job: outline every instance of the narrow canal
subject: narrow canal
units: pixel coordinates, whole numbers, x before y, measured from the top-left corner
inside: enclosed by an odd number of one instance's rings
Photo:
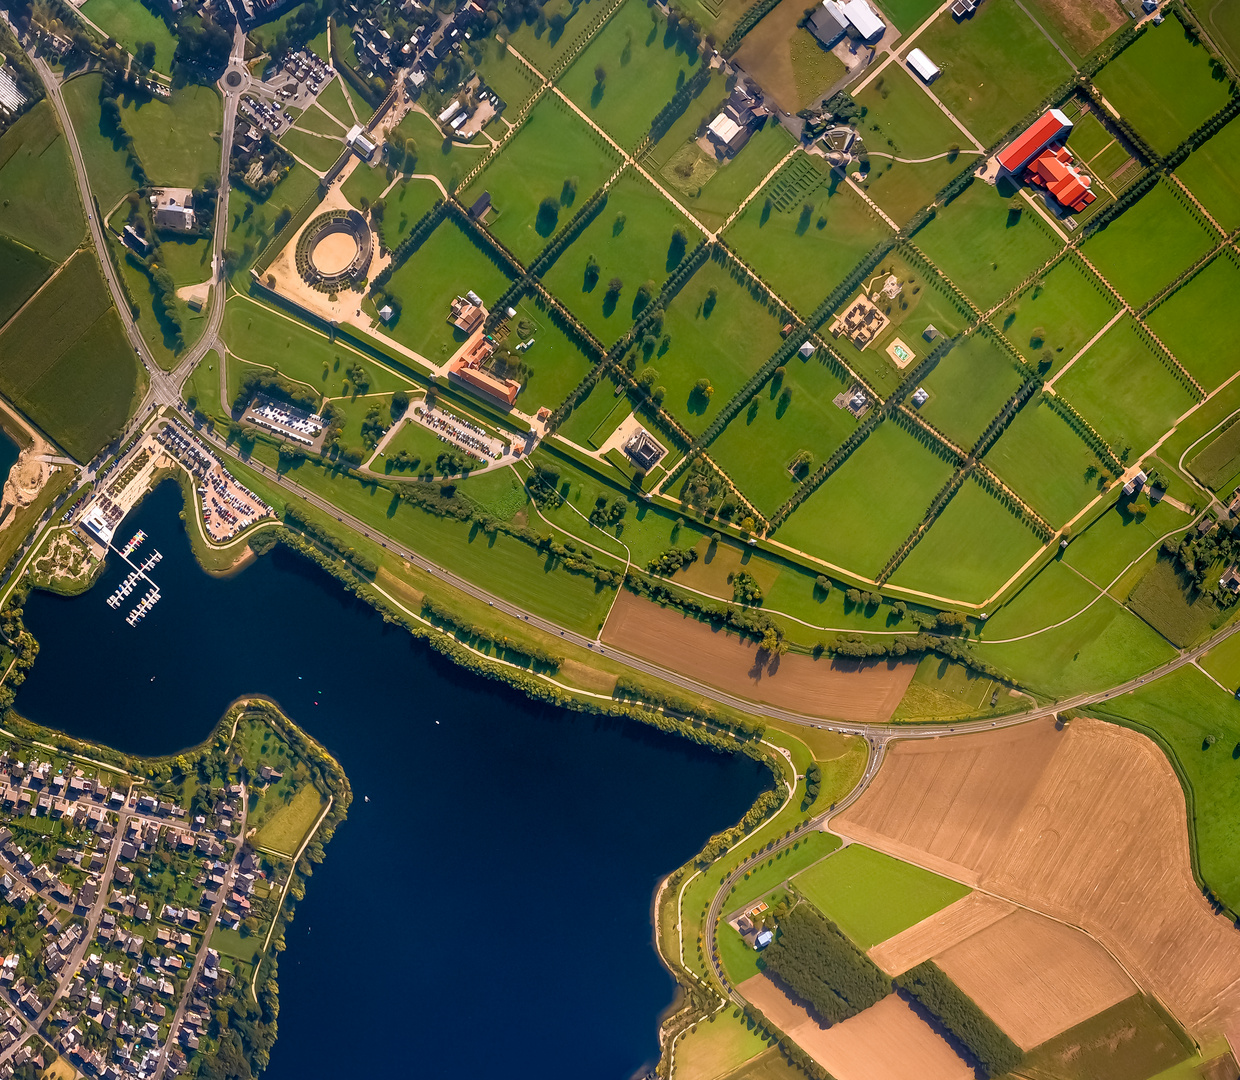
[[[390,626],[316,567],[280,548],[231,578],[213,578],[198,567],[181,523],[181,492],[171,480],[160,486],[123,524],[124,539],[141,528],[164,557],[153,572],[163,599],[137,628],[104,602],[125,574],[116,556],[92,591],[73,600],[36,592],[26,605],[26,621],[42,648],[15,706],[31,720],[138,754],[165,754],[200,742],[233,698],[248,692],[267,693],[339,758],[353,785],[355,801],[297,909],[280,966],[279,1037],[266,1078],[281,1080],[373,1075],[426,1078],[487,1076],[626,1080],[657,1057],[656,1020],[674,990],[653,949],[649,907],[657,879],[695,853],[710,834],[735,822],[770,781],[766,769],[744,758],[720,755],[632,722],[587,717],[540,704],[456,667]]]

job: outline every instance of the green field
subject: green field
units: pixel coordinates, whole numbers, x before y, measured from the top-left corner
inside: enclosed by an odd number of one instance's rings
[[[669,275],[696,245],[700,236],[684,216],[640,175],[629,170],[608,191],[604,202],[586,227],[543,275],[546,286],[606,345],[612,344],[627,330],[644,307],[636,295],[643,284],[650,281],[656,296]],[[593,255],[600,269],[595,279],[586,277],[587,262]],[[672,241],[675,229],[682,230],[686,242],[677,249]],[[617,277],[623,285],[618,294],[611,292],[610,282]]]
[[[82,15],[106,31],[131,53],[136,51],[138,43],[152,42],[155,47],[154,69],[165,74],[170,73],[177,42],[164,19],[154,13],[138,0],[87,0],[80,9]]]
[[[857,844],[852,844],[800,874],[794,880],[794,885],[806,898],[840,927],[860,949],[867,950],[908,928],[969,894],[968,887]]]
[[[337,136],[325,137],[291,128],[280,138],[280,144],[303,164],[321,174],[327,172],[344,151],[343,133]]]
[[[324,108],[344,124],[348,128],[359,122],[364,123],[367,117],[356,117],[351,109],[343,87],[343,78],[339,76],[330,80],[319,93],[316,100],[319,105]]]
[[[815,160],[802,154],[788,163],[763,191],[751,201],[726,232],[729,244],[783,297],[804,315],[810,314],[880,240],[891,234],[889,229],[835,173],[825,178]]]
[[[1177,647],[1183,648],[1198,641],[1221,618],[1219,608],[1205,596],[1195,595],[1190,582],[1185,581],[1169,559],[1160,557],[1148,570],[1129,594],[1127,602],[1129,607]]]
[[[1118,310],[1118,304],[1096,275],[1073,252],[1058,262],[1044,275],[1032,283],[991,317],[991,321],[1028,361],[1037,365],[1040,374],[1048,379],[1069,362]]]
[[[1147,323],[1167,347],[1208,392],[1235,373],[1235,350],[1240,337],[1240,307],[1234,302],[1240,294],[1240,266],[1234,253],[1225,250],[1145,316]]]
[[[1085,531],[1073,538],[1062,560],[1102,588],[1108,587],[1124,568],[1158,543],[1163,535],[1186,528],[1190,517],[1164,500],[1154,506],[1144,519],[1139,520],[1121,512],[1118,506],[1109,510],[1089,525]]]
[[[417,154],[412,168],[406,163],[406,169],[417,173],[434,175],[452,192],[465,174],[481,161],[485,152],[485,145],[463,146],[445,138],[428,117],[412,110],[402,120],[397,129],[397,134],[407,139],[412,138],[416,144]]]
[[[915,241],[932,261],[982,310],[989,309],[1055,255],[1062,245],[1032,208],[1002,196],[997,189],[981,181],[975,181],[915,235]]]
[[[442,221],[425,242],[392,274],[386,288],[402,304],[398,316],[385,330],[388,335],[437,364],[445,362],[465,339],[465,335],[448,322],[451,300],[472,290],[486,303],[492,303],[510,284],[510,276],[453,220],[449,218]]]
[[[893,716],[893,720],[922,720],[965,716],[989,711],[989,702],[994,690],[999,689],[993,679],[959,663],[950,662],[933,654],[926,654],[918,665],[917,670]]]
[[[507,344],[512,348],[522,340],[517,328],[522,319],[533,323],[533,331],[525,340],[533,339],[533,344],[519,356],[527,369],[518,401],[519,409],[533,416],[543,406],[554,410],[594,367],[593,362],[564,328],[561,316],[552,311],[538,294],[523,299],[517,306],[517,318],[508,320],[511,330]]]
[[[437,456],[444,452],[462,453],[455,447],[421,424],[411,419],[402,424],[400,429],[384,449],[385,460],[381,458],[370,466],[373,470],[390,474],[411,476],[422,471],[437,471],[434,467]],[[403,451],[419,463],[408,470],[394,470],[390,461]],[[470,468],[475,468],[484,463],[475,455],[462,455],[471,462]]]
[[[851,380],[845,382],[820,353],[806,360],[795,353],[785,364],[785,375],[771,379],[756,391],[749,407],[741,411],[710,445],[710,454],[763,513],[769,516],[793,494],[804,476],[811,474],[853,432],[857,422],[849,410],[835,406],[832,399],[850,389]],[[794,477],[788,465],[802,449],[812,454],[812,460]],[[785,403],[784,393],[792,395]]]
[[[137,184],[120,143],[114,139],[112,129],[103,129],[99,99],[102,77],[97,73],[91,72],[70,79],[63,85],[62,94],[76,133],[93,192],[103,213],[107,214],[127,192],[136,188]],[[42,104],[30,113],[47,107]],[[73,179],[69,171],[69,183]]]
[[[959,23],[945,10],[915,43],[940,65],[942,76],[934,82],[934,94],[968,127],[984,146],[993,143],[1032,110],[1050,91],[1073,75],[1066,61],[1019,6],[1011,3],[982,4],[967,20]]]
[[[35,292],[55,268],[53,264],[37,252],[0,234],[0,327],[5,324]]]
[[[303,131],[327,136],[334,139],[342,139],[348,129],[353,124],[346,125],[324,109],[319,108],[312,104],[296,117],[294,127]]]
[[[216,350],[209,350],[193,371],[183,387],[183,397],[192,409],[197,409],[209,416],[227,416],[227,411],[220,403],[220,383],[219,374],[222,361]]]
[[[557,99],[548,95],[531,110],[524,124],[461,197],[467,207],[485,191],[489,191],[494,207],[486,225],[521,260],[529,262],[545,246],[550,238],[609,177],[619,165],[619,159],[601,137]],[[559,202],[558,215],[540,214],[540,203],[548,197]],[[575,181],[576,193],[570,191]]]
[[[961,448],[971,449],[1008,400],[1018,391],[1026,379],[1013,357],[982,330],[969,335],[940,359],[922,385],[931,397],[917,410]]]
[[[955,470],[952,464],[928,450],[899,424],[889,421],[880,424],[787,520],[775,534],[780,542],[872,579],[919,524],[934,497]]]
[[[183,237],[163,234],[160,238],[160,258],[178,287],[209,281],[212,276],[212,241],[204,237]]]
[[[970,603],[980,603],[999,589],[1042,545],[1030,529],[971,478],[963,484],[892,576],[892,584]]]
[[[369,206],[379,199],[387,188],[389,183],[386,169],[382,167],[370,168],[363,162],[359,162],[341,188],[342,193],[354,207],[361,208],[363,198]],[[404,181],[401,186],[406,186],[412,181]],[[423,184],[432,188],[432,184]]]
[[[379,230],[387,247],[392,250],[405,238],[417,223],[435,204],[441,197],[439,190],[433,183],[425,180],[410,179],[399,182],[385,197],[385,210]]]
[[[716,1080],[764,1051],[768,1045],[757,1029],[748,1026],[743,1018],[735,1018],[725,1009],[680,1038],[676,1045],[676,1080]]]
[[[63,262],[83,240],[85,227],[67,146],[60,132],[50,105],[43,100],[18,119],[0,138],[0,232],[41,253],[54,263]]]
[[[593,449],[599,449],[607,437],[630,412],[638,400],[634,391],[632,402],[626,394],[619,393],[611,380],[604,378],[599,380],[582,401],[578,402],[559,429],[558,434],[579,445]]]
[[[1220,239],[1214,231],[1200,220],[1200,215],[1170,184],[1159,183],[1120,216],[1092,235],[1083,246],[1083,252],[1103,276],[1132,304],[1138,306],[1149,300],[1176,277],[1208,252]]]
[[[1095,84],[1107,99],[1146,139],[1157,152],[1166,155],[1227,102],[1229,93],[1226,80],[1217,78],[1211,68],[1209,53],[1189,36],[1178,18],[1171,16],[1160,26],[1146,26],[1142,35],[1094,77]]]
[[[908,34],[933,14],[939,5],[932,0],[882,0],[877,6],[889,16],[904,35]]]
[[[1240,424],[1232,422],[1202,446],[1198,447],[1188,462],[1189,470],[1210,489],[1217,492],[1230,492],[1233,480],[1240,471]]]
[[[695,72],[702,61],[698,51],[688,52],[657,10],[638,0],[627,0],[581,53],[559,81],[560,89],[621,145],[630,150],[649,132],[651,119],[670,101],[677,88]],[[598,66],[606,75],[601,84],[595,80]]]
[[[233,188],[229,200],[229,232],[226,247],[239,255],[238,266],[232,273],[240,281],[242,275],[275,237],[277,220],[285,210],[290,216],[309,198],[317,195],[319,178],[304,166],[295,163],[290,172],[275,187],[266,199],[260,199],[241,188]]]
[[[608,6],[601,0],[557,0],[542,10],[543,17],[535,19],[533,15],[508,37],[513,47],[542,72],[549,73],[563,55],[582,33],[586,33]],[[558,28],[552,20],[556,16],[567,21]]]
[[[979,632],[982,641],[1001,640],[1039,632],[1075,616],[1101,595],[1101,590],[1072,569],[1063,560],[1055,559],[1048,563],[995,611],[991,613]]]
[[[1123,459],[1125,449],[1133,455],[1143,454],[1197,400],[1171,372],[1157,351],[1139,332],[1130,316],[1124,316],[1056,382],[1055,390],[1073,405]]]
[[[158,99],[143,100],[121,98],[122,122],[133,139],[135,150],[153,183],[176,186],[199,187],[208,176],[218,178],[221,152],[218,138],[222,122],[222,105],[219,93],[211,86],[189,85],[172,91],[171,103]]]
[[[151,277],[140,260],[112,236],[108,241],[114,261],[126,283],[129,294],[140,308],[136,316],[137,327],[157,364],[164,370],[173,370],[181,354],[198,339],[206,325],[206,315],[202,312],[193,312],[183,300],[175,300],[175,305],[181,320],[181,339],[179,345],[176,326],[169,320],[156,316],[154,305],[156,290]]]
[[[135,403],[139,379],[139,368],[92,253],[79,252],[59,274],[0,334],[0,390],[71,455],[84,462],[120,430]]]
[[[659,344],[647,359],[640,349],[637,376],[649,368],[658,372],[655,385],[667,388],[663,406],[693,433],[700,433],[780,345],[778,313],[753,298],[725,267],[712,260],[700,267],[667,306],[663,332],[671,339],[666,353]],[[696,382],[708,378],[714,392],[708,397],[696,392]],[[713,306],[708,302],[710,289],[718,290]]]
[[[322,811],[324,805],[321,795],[312,784],[306,784],[297,791],[290,802],[279,808],[263,825],[254,839],[255,846],[291,855],[295,853]]]
[[[1233,120],[1189,156],[1176,170],[1176,175],[1193,193],[1206,209],[1225,230],[1232,231],[1240,226],[1240,120]]]
[[[1059,413],[1038,395],[1026,403],[1003,434],[986,455],[985,462],[1055,528],[1062,526],[1098,493],[1097,477],[1106,466]]]
[[[497,93],[507,106],[509,119],[529,99],[536,87],[535,78],[526,65],[512,55],[505,42],[493,37],[478,43],[476,49],[470,49],[470,56],[483,80]]]
[[[872,163],[866,179],[857,178],[871,197],[898,222],[905,222],[914,212],[933,201],[935,194],[976,159],[973,155],[955,153],[968,144],[961,132],[915,83],[915,77],[902,65],[890,67],[855,97],[858,104],[867,109],[862,132]],[[896,162],[895,157],[907,158],[917,163]],[[948,153],[935,161],[918,160]]]

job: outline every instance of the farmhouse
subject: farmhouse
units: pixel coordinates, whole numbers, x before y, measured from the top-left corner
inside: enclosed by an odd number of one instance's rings
[[[1093,180],[1078,169],[1069,150],[1064,144],[1073,127],[1073,122],[1059,109],[1050,109],[997,155],[998,164],[1012,176],[1046,191],[1067,209],[1080,211],[1096,199],[1090,188]]]
[[[191,189],[175,188],[167,188],[150,196],[155,226],[159,228],[185,232],[193,231],[197,226],[195,213],[192,207],[192,193]]]
[[[806,26],[825,47],[830,48],[846,36],[868,44],[874,44],[881,39],[886,30],[885,24],[865,0],[824,0]]]
[[[1220,586],[1225,588],[1234,593],[1240,593],[1240,575],[1235,564],[1227,567],[1219,580]]]

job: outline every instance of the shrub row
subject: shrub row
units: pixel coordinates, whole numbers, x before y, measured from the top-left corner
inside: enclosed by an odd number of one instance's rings
[[[1043,400],[1062,416],[1079,436],[1091,447],[1097,455],[1109,464],[1116,473],[1123,471],[1123,465],[1110,446],[1079,412],[1067,401],[1059,395],[1044,391]]]
[[[605,207],[608,199],[608,191],[604,188],[600,188],[590,196],[568,222],[557,232],[529,266],[530,275],[539,276],[554,263],[559,256],[580,234]]]
[[[424,596],[422,603],[422,615],[436,624],[445,624],[454,627],[459,635],[468,639],[467,643],[476,648],[481,643],[489,644],[504,652],[525,657],[531,664],[543,670],[558,671],[564,662],[564,658],[527,642],[515,644],[505,635],[496,633],[472,623],[458,612],[429,596]]]
[[[700,94],[709,84],[713,71],[708,63],[702,62],[693,76],[682,84],[669,101],[652,120],[649,135],[650,141],[658,141],[686,110],[690,102]]]
[[[759,0],[744,12],[725,41],[720,51],[725,56],[730,56],[739,46],[745,35],[756,26],[760,20],[777,6],[780,0]]]
[[[631,592],[665,606],[670,606],[717,627],[726,627],[742,635],[761,641],[770,630],[781,636],[782,631],[772,617],[759,609],[734,607],[723,602],[709,603],[696,595],[682,593],[657,580],[653,580],[641,574],[630,572],[625,583]]]
[[[616,681],[614,693],[618,699],[641,702],[664,711],[712,722],[723,722],[717,710],[708,703],[695,702],[671,691],[663,691],[642,684],[639,680],[627,675],[620,675]],[[765,732],[765,725],[758,721],[740,720],[729,722],[731,729],[750,740],[760,740]]]
[[[955,467],[959,467],[963,462],[950,440],[935,426],[915,412],[908,405],[891,410],[889,418],[934,454]]]
[[[892,990],[892,981],[828,919],[818,913],[806,902],[795,905],[779,922],[779,936],[762,952],[759,963],[764,970],[773,973],[826,1020],[836,1024],[858,1014],[886,997]]]
[[[877,638],[846,635],[836,639],[825,648],[830,655],[854,658],[865,658],[917,656],[932,653],[964,665],[991,678],[1000,679],[1005,678],[998,669],[979,659],[962,641],[934,634],[921,633],[913,635],[895,638],[889,641]]]
[[[1019,1067],[1024,1059],[1024,1054],[1008,1035],[932,961],[926,961],[896,978],[896,984],[913,996],[976,1056],[990,1077],[1000,1076]]]
[[[787,517],[794,511],[840,466],[874,429],[883,418],[880,410],[874,409],[869,415],[813,474],[804,481],[794,492],[792,496],[772,515],[770,522],[772,531],[778,528]]]
[[[807,319],[809,325],[817,329],[850,297],[855,289],[871,274],[873,270],[897,245],[896,237],[892,236],[879,241],[832,291]]]
[[[992,445],[1002,434],[1023,405],[1042,384],[1040,379],[1030,378],[1011,396],[998,415],[988,426],[979,438],[971,452],[971,456],[977,459],[982,458]]]
[[[884,583],[892,576],[920,539],[929,529],[965,480],[972,466],[966,465],[950,476],[936,495],[922,520],[896,551],[876,577],[876,581],[880,584]]]
[[[789,334],[776,351],[755,373],[728,403],[720,411],[716,418],[696,440],[696,446],[706,446],[723,431],[726,426],[749,400],[769,379],[776,368],[782,366],[795,355],[800,347],[810,336],[809,326],[802,325]]]
[[[1004,484],[984,465],[979,464],[971,472],[973,479],[986,491],[1008,509],[1024,524],[1034,532],[1043,544],[1048,543],[1055,532],[1048,523]]]
[[[449,212],[463,229],[474,236],[475,242],[484,252],[489,250],[493,257],[497,254],[519,278],[527,273],[524,266],[514,254],[488,231],[454,198],[449,198],[447,202]]]
[[[377,572],[378,566],[373,560],[359,552],[313,520],[306,517],[296,506],[289,504],[286,508],[284,516],[285,522],[323,546],[334,552],[368,578],[373,578]]]

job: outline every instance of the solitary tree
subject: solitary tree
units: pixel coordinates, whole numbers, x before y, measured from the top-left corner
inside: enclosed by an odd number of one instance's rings
[[[620,277],[616,276],[609,280],[607,293],[609,297],[617,297],[623,289],[623,283]]]
[[[601,86],[605,82],[606,76],[606,71],[601,63],[596,66],[594,72],[596,83]]]

